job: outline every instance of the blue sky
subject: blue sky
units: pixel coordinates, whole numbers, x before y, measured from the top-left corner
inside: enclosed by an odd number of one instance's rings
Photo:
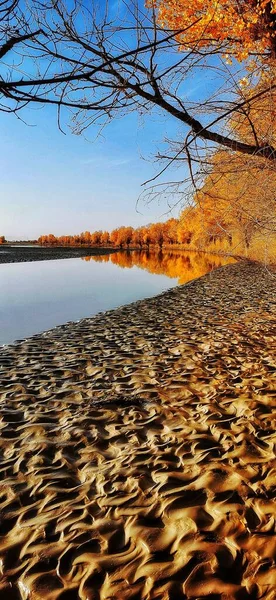
[[[127,224],[137,227],[154,221],[167,219],[168,208],[165,202],[146,204],[140,200],[137,213],[136,202],[143,189],[141,184],[156,174],[160,167],[151,160],[165,137],[175,139],[183,129],[171,118],[157,113],[140,117],[134,113],[114,121],[96,138],[98,130],[91,128],[86,132],[86,137],[73,135],[66,127],[69,114],[64,113],[62,123],[66,136],[58,130],[55,107],[32,107],[18,114],[26,121],[27,125],[14,116],[0,112],[1,137],[0,141],[1,163],[0,192],[0,235],[5,235],[7,239],[33,239],[42,234],[51,233],[57,235],[78,233],[85,230],[108,229]],[[199,77],[186,87],[197,89],[200,84]],[[114,0],[110,10],[117,10],[120,5],[119,0]],[[187,171],[184,165],[180,175],[185,178]],[[172,215],[179,215],[179,208]],[[13,57],[12,52],[9,59],[12,64]],[[30,66],[27,58],[28,71]]]
[[[139,207],[140,215],[136,209],[136,201],[142,189],[141,184],[156,172],[157,165],[153,165],[150,159],[163,137],[174,132],[175,124],[170,120],[166,120],[160,116],[147,117],[142,125],[134,114],[113,122],[103,132],[99,139],[95,139],[97,130],[92,128],[86,133],[87,139],[81,136],[75,136],[69,130],[65,136],[58,130],[55,110],[51,108],[33,109],[23,112],[27,125],[14,116],[0,113],[1,138],[0,142],[1,162],[0,201],[0,234],[5,235],[7,239],[31,239],[50,232],[56,235],[76,233],[85,230],[110,229],[123,224],[137,226],[161,219],[167,208],[165,204],[159,206],[155,203],[148,206],[140,202]]]
[[[136,201],[141,191],[141,183],[155,173],[153,165],[141,157],[150,155],[160,138],[160,120],[162,124],[162,134],[166,133],[163,119],[156,118],[139,127],[136,116],[132,115],[114,122],[104,131],[100,139],[95,140],[96,130],[90,129],[87,133],[88,141],[83,137],[73,135],[69,130],[66,136],[58,130],[55,111],[51,109],[29,110],[24,112],[24,117],[29,125],[25,125],[12,115],[0,114],[1,139],[0,143],[1,161],[0,202],[0,234],[5,235],[7,239],[30,239],[49,232],[59,235],[65,233],[77,233],[84,230],[111,229],[119,225],[126,224],[137,226],[159,219],[166,209],[165,205],[161,206],[139,204],[140,215],[136,210]]]
[[[156,111],[141,118],[134,113],[114,121],[97,137],[98,129],[92,127],[86,133],[86,137],[73,135],[66,126],[69,114],[64,113],[62,123],[66,136],[58,130],[56,110],[53,106],[40,107],[34,106],[18,114],[28,123],[26,124],[12,115],[0,113],[1,136],[0,141],[1,163],[0,194],[0,235],[5,235],[7,239],[33,239],[42,234],[51,233],[57,235],[78,233],[87,230],[106,229],[110,230],[121,225],[138,226],[167,218],[168,206],[163,202],[147,205],[140,200],[137,213],[136,202],[143,189],[141,184],[156,174],[160,168],[159,164],[154,163],[153,158],[164,138],[181,139],[188,131],[173,119]],[[190,100],[215,87],[208,71],[198,71],[182,82],[183,90]],[[187,175],[187,167],[182,163],[181,171],[177,172],[177,178],[184,179]],[[171,214],[178,216],[179,208]],[[168,171],[164,179],[171,177]]]

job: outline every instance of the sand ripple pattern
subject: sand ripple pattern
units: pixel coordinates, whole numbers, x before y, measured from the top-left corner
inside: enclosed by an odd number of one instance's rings
[[[273,494],[275,487],[272,408],[274,391],[275,325],[273,306],[276,279],[254,263],[226,266],[183,287],[166,292],[160,296],[65,326],[2,349],[1,353],[0,532],[0,600],[203,600],[273,600],[275,596],[275,551]]]

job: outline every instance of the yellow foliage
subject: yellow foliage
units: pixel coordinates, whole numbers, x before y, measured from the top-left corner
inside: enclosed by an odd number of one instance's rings
[[[178,280],[178,284],[183,284],[194,279],[202,276],[216,268],[236,262],[230,257],[225,257],[201,253],[169,251],[163,252],[148,252],[142,251],[122,252],[120,251],[111,255],[86,257],[82,260],[90,261],[105,262],[109,260],[114,264],[122,268],[131,268],[134,266],[147,271],[153,274],[162,275]]]
[[[262,256],[259,255],[259,259],[266,260],[265,251],[266,246],[274,247],[271,240],[276,238],[276,207],[275,202],[276,172],[271,165],[267,165],[265,159],[261,165],[257,158],[252,157],[249,162],[245,157],[224,151],[218,151],[213,158],[213,168],[195,198],[204,222],[199,238],[201,243],[210,248],[210,242],[213,244],[219,241],[227,242],[233,253],[246,255],[253,258],[253,247],[261,249]]]
[[[186,0],[147,0],[147,7],[156,7],[158,11],[158,20],[161,25],[180,32],[177,37],[183,49],[207,47],[214,44],[219,47],[227,48],[227,52],[232,52],[240,62],[247,58],[250,53],[263,53],[269,51],[274,57],[275,53],[275,24],[276,0],[197,0],[193,2]]]

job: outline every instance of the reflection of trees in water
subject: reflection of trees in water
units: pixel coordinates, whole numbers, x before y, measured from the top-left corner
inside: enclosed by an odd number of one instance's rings
[[[137,264],[137,260],[134,260],[133,254],[139,254],[139,252],[134,252],[127,251],[123,252],[118,252],[111,255],[110,259],[112,263],[123,268],[131,268],[135,265],[140,266]]]
[[[122,268],[131,268],[134,266],[144,269],[153,274],[165,275],[171,278],[178,279],[178,283],[182,284],[201,276],[221,266],[235,262],[231,257],[224,257],[193,252],[188,253],[184,252],[152,252],[151,251],[125,251],[114,253],[110,255],[101,255],[85,257],[85,261],[110,262]]]
[[[88,262],[91,260],[95,261],[96,262],[109,262],[110,254],[103,254],[101,255],[97,255],[82,257],[81,258],[87,262]]]

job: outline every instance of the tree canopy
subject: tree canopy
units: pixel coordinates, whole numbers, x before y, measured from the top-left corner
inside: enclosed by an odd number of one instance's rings
[[[230,198],[240,186],[225,176],[220,160],[211,157],[221,150],[227,154],[227,159],[248,174],[244,180],[251,190],[250,173],[255,181],[269,180],[269,207],[273,195],[271,184],[274,180],[276,154],[275,105],[276,83],[275,71],[276,9],[274,0],[196,0],[192,3],[185,0],[127,0],[117,3],[75,0],[49,0],[48,4],[33,0],[3,0],[0,9],[0,55],[2,60],[0,90],[0,109],[20,116],[27,105],[51,105],[57,107],[58,125],[62,130],[69,114],[73,131],[78,134],[95,125],[100,130],[111,120],[131,112],[147,116],[153,111],[171,117],[179,126],[177,139],[161,141],[157,156],[162,162],[160,174],[173,164],[181,167],[180,180],[171,182],[182,203],[183,163],[188,165],[189,173],[187,180],[191,181],[197,198],[206,178],[208,190],[215,171],[219,174],[214,178],[216,191],[223,174],[224,196],[226,183],[231,189]],[[153,188],[152,197],[160,193],[160,188]],[[265,194],[257,201],[265,202]],[[162,241],[157,227],[155,234]]]
[[[226,33],[230,29],[232,48],[246,46],[244,39],[247,29],[249,38],[253,40],[253,16],[263,22],[269,9],[273,20],[274,4],[266,2],[198,1],[194,4],[186,1],[148,2],[146,9],[139,0],[125,0],[115,11],[113,3],[84,2],[80,0],[51,0],[47,3],[5,0],[1,4],[1,38],[0,55],[2,60],[0,96],[2,110],[18,114],[27,104],[52,105],[57,106],[59,127],[63,127],[62,110],[67,109],[71,115],[73,130],[78,133],[95,124],[101,127],[110,120],[131,111],[148,114],[153,108],[171,116],[183,127],[181,151],[176,154],[185,156],[189,164],[198,153],[198,140],[208,148],[219,145],[244,154],[255,155],[274,161],[276,156],[274,145],[267,144],[257,138],[250,144],[228,128],[230,115],[244,113],[255,102],[256,94],[254,87],[244,92],[240,87],[240,79],[244,73],[240,66],[234,65],[230,68],[225,59],[219,55],[229,43]],[[191,98],[190,90],[194,76],[207,79],[198,98]],[[276,88],[273,78],[256,93],[259,98],[271,93]],[[237,18],[230,24],[235,6],[244,27],[236,41],[236,28],[239,22]],[[257,39],[256,44],[261,45],[261,39],[267,39],[267,49],[274,35],[273,27],[268,23],[269,32]],[[224,16],[219,35],[217,25],[222,8]],[[245,18],[243,9],[245,4],[250,5],[249,16]],[[207,18],[206,33],[202,28]]]
[[[191,2],[184,0],[148,0],[148,4],[157,7],[159,22],[165,27],[181,31],[177,35],[183,50],[196,44],[198,49],[213,45],[221,51],[229,52],[240,60],[244,60],[251,54],[266,57],[276,57],[276,0],[195,0]],[[187,27],[186,31],[182,32],[183,26]]]

